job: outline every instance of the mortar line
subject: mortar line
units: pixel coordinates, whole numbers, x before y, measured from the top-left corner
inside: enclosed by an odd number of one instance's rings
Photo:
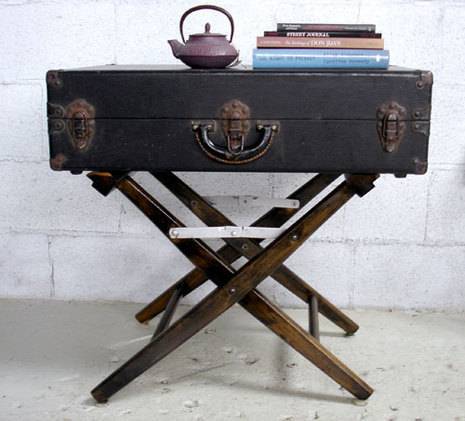
[[[348,299],[347,307],[350,308],[354,308],[355,284],[356,285],[357,280],[349,277]],[[356,260],[357,246],[355,243],[351,248],[351,253],[350,251],[351,257],[352,269],[356,267],[355,262],[356,264]]]
[[[40,164],[48,161],[48,159],[46,159],[40,158],[39,160],[31,158],[19,158],[7,157],[4,157],[0,158],[0,163],[17,163],[36,164]]]
[[[358,1],[357,12],[356,19],[356,23],[359,23],[360,21],[361,10],[362,4],[362,0],[360,0]]]
[[[113,47],[113,64],[117,64],[117,40],[119,39],[118,34],[118,22],[117,15],[118,11],[117,0],[113,0],[113,22],[114,26]]]
[[[51,252],[51,248],[52,238],[49,236],[47,236],[47,247],[48,259],[51,270],[50,275],[50,298],[54,298],[55,296],[55,278],[54,267],[54,263]]]
[[[120,203],[120,209],[118,221],[117,232],[121,234],[124,234],[122,230],[122,221],[124,209],[124,204],[122,200]]]
[[[269,173],[267,177],[268,184],[269,183],[271,186],[271,197],[274,198],[276,197],[276,189],[275,185],[276,181],[274,173]]]
[[[0,236],[5,235],[45,235],[51,238],[101,238],[137,240],[148,240],[165,239],[165,237],[158,234],[150,235],[142,233],[111,231],[113,232],[99,231],[48,230],[40,229],[5,229],[0,232]],[[379,246],[409,246],[429,248],[442,248],[465,247],[465,241],[453,241],[435,240],[423,241],[423,239],[415,241],[409,241],[394,239],[334,239],[323,238],[319,239],[310,239],[309,242],[315,244],[334,244],[360,247]]]
[[[429,219],[431,208],[431,192],[433,181],[434,175],[434,171],[433,171],[429,174],[427,182],[426,205],[425,220],[423,242],[426,243],[428,242],[428,227]]]

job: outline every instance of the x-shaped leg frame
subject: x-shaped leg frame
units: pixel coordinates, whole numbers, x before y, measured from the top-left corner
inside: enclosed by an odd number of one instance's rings
[[[271,276],[278,282],[309,305],[309,330],[317,339],[319,334],[318,313],[319,312],[340,327],[350,336],[358,330],[358,325],[346,315],[293,272],[282,264]],[[201,220],[206,224],[212,226],[226,226],[234,225],[231,221],[212,206],[198,194],[172,173],[153,173],[152,175],[179,199]],[[274,208],[251,225],[255,227],[280,227],[327,187],[340,175],[317,175],[287,198],[299,201],[299,208]],[[202,271],[196,268],[164,292],[136,315],[137,320],[141,322],[147,322],[165,310],[166,306],[173,295],[178,295],[179,290],[183,297],[209,280]],[[262,240],[225,238],[226,245],[217,252],[229,265],[243,256],[249,259],[259,253],[262,249],[259,245]]]
[[[317,338],[308,333],[261,293],[255,289],[258,284],[270,275],[310,304],[311,313],[321,312],[349,333],[353,333],[357,329],[357,325],[282,264],[293,253],[326,221],[352,197],[356,194],[361,196],[371,190],[377,175],[351,175],[316,205],[295,222],[264,249],[259,246],[259,241],[240,239],[228,239],[226,246],[216,252],[199,239],[170,239],[169,229],[183,227],[182,223],[130,177],[126,174],[114,173],[92,173],[88,175],[93,181],[93,186],[106,196],[115,186],[150,219],[197,268],[187,275],[166,292],[137,315],[138,320],[145,321],[166,309],[152,341],[95,388],[91,393],[98,402],[105,402],[108,398],[178,347],[237,302],[295,349],[343,387],[359,399],[367,399],[374,390],[319,343]],[[156,174],[154,176],[166,186],[203,220],[212,225],[223,224],[229,220],[206,202],[172,173]],[[169,327],[169,322],[179,298],[200,285],[209,278],[218,286],[188,312]],[[337,177],[319,175],[295,192],[295,196],[302,196],[306,203]],[[278,224],[288,219],[294,211],[287,209],[273,210],[255,222],[258,227],[268,222]],[[241,254],[251,259],[237,271],[228,264],[237,259]]]

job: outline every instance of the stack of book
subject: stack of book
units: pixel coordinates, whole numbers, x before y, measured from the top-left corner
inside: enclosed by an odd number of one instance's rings
[[[389,67],[389,51],[384,50],[384,41],[381,34],[376,32],[376,26],[371,24],[316,24],[294,23],[277,23],[277,31],[266,31],[263,36],[257,37],[257,47],[253,52],[253,68],[379,68],[383,69]]]

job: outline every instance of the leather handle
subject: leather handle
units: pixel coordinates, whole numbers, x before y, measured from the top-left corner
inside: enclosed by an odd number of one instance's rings
[[[185,44],[185,39],[183,31],[183,26],[184,22],[188,15],[196,11],[204,9],[208,9],[217,11],[225,15],[228,19],[230,23],[231,27],[231,31],[230,35],[229,42],[232,42],[234,31],[234,22],[231,14],[224,9],[218,6],[212,5],[200,5],[191,8],[185,12],[182,16],[180,20],[179,26],[182,40]]]
[[[193,129],[196,135],[196,139],[203,151],[211,158],[217,161],[228,164],[244,164],[258,159],[266,153],[272,144],[273,136],[278,130],[278,125],[274,123],[272,124],[257,124],[257,131],[261,133],[261,139],[255,144],[247,149],[244,144],[244,135],[240,135],[239,138],[231,138],[231,136],[226,136],[227,143],[227,147],[220,146],[210,139],[209,132],[213,131],[213,124],[209,123],[202,124],[193,124]]]

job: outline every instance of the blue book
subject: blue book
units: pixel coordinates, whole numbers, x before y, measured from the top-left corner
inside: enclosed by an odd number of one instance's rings
[[[389,65],[389,50],[372,50],[366,49],[362,50],[348,49],[253,49],[253,68],[348,68],[367,68],[386,69]]]

